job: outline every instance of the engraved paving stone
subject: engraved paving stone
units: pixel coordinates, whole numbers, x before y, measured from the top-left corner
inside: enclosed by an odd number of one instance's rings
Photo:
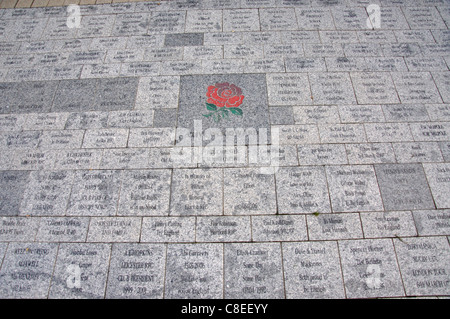
[[[346,214],[327,214],[311,215],[307,215],[307,220],[309,239],[314,240],[344,239],[359,238],[363,237],[359,215],[355,213],[350,213]]]
[[[177,242],[191,242],[195,241],[195,231],[196,217],[143,217],[142,227],[141,242],[156,242],[160,243]]]
[[[437,208],[450,208],[450,199],[449,195],[450,189],[450,163],[428,163],[423,165],[432,194]]]
[[[41,217],[38,231],[36,237],[36,241],[45,242],[85,242],[87,235],[89,223],[89,217]]]
[[[251,233],[250,216],[223,216],[219,217],[211,216],[203,216],[197,217],[196,230],[196,242],[232,242],[251,241]]]
[[[0,241],[5,241],[12,242],[17,241],[26,242],[30,242],[34,241],[39,223],[39,218],[19,217],[0,217]]]
[[[20,205],[22,200],[24,191],[28,182],[30,172],[26,171],[1,171],[0,174],[0,216],[15,216],[19,215]]]
[[[450,233],[450,210],[425,210],[421,211],[414,211],[413,214],[419,236],[436,235],[446,235]]]
[[[277,215],[273,216],[251,216],[252,224],[252,239],[257,242],[266,241],[300,241],[307,240],[306,221],[304,215]]]

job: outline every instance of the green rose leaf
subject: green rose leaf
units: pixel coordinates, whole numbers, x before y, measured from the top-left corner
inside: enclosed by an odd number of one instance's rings
[[[229,108],[229,109],[233,114],[241,116],[243,115],[243,111],[239,108]]]
[[[215,111],[217,110],[217,106],[213,104],[207,103],[206,104],[207,109],[211,111]]]

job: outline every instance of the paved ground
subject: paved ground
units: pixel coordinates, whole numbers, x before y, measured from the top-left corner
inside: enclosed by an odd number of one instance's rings
[[[67,7],[0,9],[0,298],[348,298],[450,296],[450,0],[189,0],[81,6],[67,13]]]

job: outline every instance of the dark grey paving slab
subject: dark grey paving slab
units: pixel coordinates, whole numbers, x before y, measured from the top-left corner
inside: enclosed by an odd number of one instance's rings
[[[448,285],[449,285],[448,276],[450,261],[450,249],[445,237],[422,237],[420,238],[394,239],[395,247],[405,289],[407,295],[423,296],[440,294],[447,295],[449,290]]]
[[[166,46],[173,47],[194,46],[198,46],[203,45],[203,33],[179,33],[175,34],[167,34],[165,37],[164,45]]]
[[[291,299],[303,298],[307,299],[344,298],[345,296],[337,243],[333,241],[323,241],[319,242],[282,243],[284,276],[285,280],[286,298]]]
[[[94,110],[95,97],[97,85],[97,79],[84,79],[82,80],[66,80],[60,81],[58,88],[55,94],[55,98],[53,104],[52,111],[59,112],[77,112]]]
[[[28,299],[33,298],[47,298],[58,246],[56,243],[10,243],[9,248],[5,256],[0,273],[0,281],[1,285],[0,294],[2,298]]]
[[[106,281],[109,265],[111,249],[111,244],[98,244],[62,243],[59,247],[58,254],[49,294],[49,299],[103,299],[105,295]]]
[[[17,91],[13,98],[11,102],[11,112],[18,113],[47,112],[49,112],[55,93],[58,83],[57,81],[38,81],[36,82],[22,82],[16,84]]]
[[[169,244],[167,247],[167,257],[164,296],[164,298],[170,299],[219,299],[223,298],[223,294],[224,284],[222,280],[217,280],[217,278],[223,278],[224,265],[223,260],[223,244]]]
[[[126,298],[141,299],[162,299],[164,292],[164,267],[166,260],[166,246],[159,244],[120,244],[114,243],[111,254],[111,261],[106,292],[106,298],[111,299],[122,299]]]
[[[434,209],[434,204],[422,166],[419,164],[376,164],[375,169],[377,176],[378,182],[383,200],[385,210]]]
[[[21,199],[22,201],[24,191],[29,179],[30,171],[0,171],[0,199],[1,197],[0,206],[0,215],[5,216],[15,216],[19,215],[20,205]]]
[[[280,244],[276,243],[247,243],[237,244],[224,244],[224,298],[235,298],[245,296],[246,298],[275,299],[285,298],[283,283],[281,248]]]
[[[135,77],[125,77],[127,78],[104,79],[100,79],[98,83],[98,87],[96,99],[96,103],[94,109],[100,111],[107,111],[122,110],[133,109],[138,85],[139,78]]]

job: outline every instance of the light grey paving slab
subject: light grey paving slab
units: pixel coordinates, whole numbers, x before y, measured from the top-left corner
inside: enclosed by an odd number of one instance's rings
[[[114,26],[111,33],[112,36],[119,36],[138,35],[142,35],[146,34],[148,29],[152,27],[152,22],[149,13],[124,13],[116,15]]]
[[[164,285],[164,267],[166,260],[165,246],[160,244],[119,244],[115,243],[112,248],[110,270],[106,292],[106,298],[111,299],[122,299],[127,298],[138,299],[162,299],[164,293],[163,289]]]
[[[330,241],[323,241],[319,242],[282,243],[284,273],[286,293],[286,298],[290,299],[299,298],[305,299],[344,298],[345,294],[343,284],[338,249],[336,242]]]
[[[31,113],[26,116],[26,121],[25,116],[21,117],[16,115],[3,118],[8,121],[7,125],[11,126],[14,118],[16,119],[15,123],[14,123],[16,127],[20,127],[26,130],[63,130],[68,117],[69,113]],[[4,123],[0,122],[0,126]],[[0,117],[1,122],[2,117]]]
[[[36,241],[41,242],[85,242],[87,235],[89,223],[89,217],[41,217],[36,237]]]
[[[395,163],[396,160],[392,146],[390,143],[366,143],[362,144],[346,144],[347,156],[350,164],[363,164],[386,163]]]
[[[92,169],[99,168],[100,163],[102,154],[102,149],[74,149],[72,150],[62,150],[59,155],[55,160],[54,169],[60,169],[64,170],[69,169]]]
[[[52,66],[48,67],[42,67],[41,74],[42,72],[41,78],[42,78],[46,80],[52,80],[79,79],[80,75],[82,71],[83,65],[79,64],[81,65]]]
[[[343,49],[346,56],[364,57],[383,56],[382,51],[379,43],[346,43],[344,44],[343,45]]]
[[[144,49],[114,49],[112,50],[108,50],[106,54],[105,61],[105,63],[111,64],[112,63],[118,63],[131,62],[142,61],[143,59],[144,53]]]
[[[311,93],[309,88],[307,75],[303,73],[291,74],[283,74],[266,74],[267,81],[268,97],[269,105],[299,105],[312,104],[311,97]]]
[[[305,58],[301,57],[299,58],[286,58],[285,60],[286,68],[287,72],[309,72],[322,71],[326,71],[326,66],[324,58],[317,58],[309,57]]]
[[[45,129],[42,133],[39,144],[39,148],[44,149],[61,149],[80,148],[85,133],[84,130],[69,130],[71,131],[63,130],[52,130],[46,131]]]
[[[389,74],[377,72],[363,73],[351,73],[351,77],[358,102],[358,104],[389,103],[399,103],[399,99],[395,88],[392,79]]]
[[[331,8],[332,13],[337,30],[356,30],[367,29],[366,21],[368,17],[367,13],[365,9],[361,7],[346,8],[342,7],[336,8]]]
[[[307,31],[301,30],[303,31],[282,31],[280,35],[281,37],[282,42],[286,44],[293,43],[298,43],[296,44],[305,43],[320,43],[320,40],[319,31]]]
[[[22,114],[11,114],[9,115],[0,115],[0,131],[19,131],[23,130],[23,126],[28,126],[27,123],[28,119],[33,117],[33,114],[28,115]],[[31,130],[38,130],[41,128],[31,128]]]
[[[409,57],[420,56],[422,55],[422,51],[420,47],[417,43],[413,43],[405,42],[407,43],[399,42],[401,43],[381,44],[381,46],[385,57]]]
[[[321,123],[338,123],[340,122],[338,110],[338,106],[298,106],[300,107],[293,106],[293,112],[295,124]]]
[[[104,36],[105,37],[110,35],[115,21],[115,16],[109,15],[94,15],[90,16],[82,16],[80,26],[80,28],[77,28],[77,37],[81,38],[94,37]]]
[[[448,162],[450,161],[450,142],[439,142],[439,145],[441,149],[441,151],[445,161]]]
[[[348,164],[348,162],[345,148],[343,144],[312,144],[310,145],[298,145],[298,156],[300,165],[319,165]]]
[[[227,32],[232,31],[260,31],[259,15],[257,9],[234,9],[230,10],[226,9],[228,10],[223,10],[223,31]]]
[[[151,47],[146,49],[143,58],[144,61],[158,61],[177,60],[181,60],[183,56],[183,48],[179,47]]]
[[[278,57],[293,58],[304,55],[303,54],[303,48],[301,44],[286,44],[280,45],[271,43],[271,44],[264,45],[264,56],[267,58],[274,58]]]
[[[320,142],[319,137],[319,132],[316,125],[310,124],[306,124],[302,125],[289,125],[271,126],[275,129],[279,129],[279,142],[282,146],[284,144],[288,145],[307,144],[315,144]]]
[[[54,43],[54,48],[53,50],[57,52],[59,51],[64,52],[88,51],[93,41],[94,40],[89,38],[81,39],[75,39],[69,38],[71,39],[64,39],[51,41]],[[67,28],[67,26],[64,27]],[[95,46],[94,49],[96,49]]]
[[[37,231],[39,224],[39,218],[21,217],[0,217],[0,241],[11,242],[33,242],[35,239]]]
[[[67,64],[71,64],[73,65],[77,64],[94,63],[103,63],[106,54],[104,51],[94,50],[90,50],[88,51],[75,51],[70,53],[68,59]]]
[[[278,299],[285,298],[283,283],[282,262],[281,249],[280,244],[274,243],[262,243],[234,244],[224,244],[224,298],[243,298]]]
[[[201,61],[166,61],[161,64],[161,75],[182,75],[201,74],[202,70]]]
[[[21,149],[15,151],[13,156],[10,160],[10,168],[17,170],[35,170],[52,169],[57,155],[56,151],[50,150],[35,150]]]
[[[223,216],[219,217],[211,216],[202,216],[196,218],[196,242],[247,242],[251,240],[251,223],[250,216]]]
[[[108,113],[102,112],[73,112],[69,114],[65,126],[65,130],[80,129],[93,129],[106,128],[108,119]]]
[[[186,25],[185,32],[218,32],[222,31],[222,10],[188,10],[186,16]]]
[[[0,53],[3,54],[14,54],[18,51],[22,44],[23,43],[17,42],[0,42]]]
[[[196,231],[195,229],[196,225],[196,217],[144,217],[142,224],[141,242],[154,242],[163,243],[174,242],[181,243],[186,242],[186,243],[195,241]]]
[[[30,172],[26,171],[0,171],[0,200],[0,216],[15,216],[19,215],[20,203],[23,197],[23,193],[28,182]]]
[[[149,159],[150,153],[149,149],[143,148],[133,148],[131,149],[122,148],[118,149],[104,149],[100,165],[100,167],[110,169],[130,169],[149,168]]]
[[[272,73],[285,72],[285,67],[284,62],[282,58],[276,59],[264,59],[252,60],[248,59],[244,60],[244,73]]]
[[[425,106],[420,104],[394,104],[392,105],[382,105],[383,112],[387,122],[414,122],[429,121],[429,117]]]
[[[90,221],[89,229],[87,238],[87,242],[139,242],[142,219],[141,217],[92,217]]]
[[[237,58],[252,58],[254,59],[263,58],[264,55],[263,50],[263,46],[261,45],[249,44],[238,44],[236,45],[224,45],[224,58],[226,59]]]
[[[183,215],[222,215],[223,211],[223,192],[222,188],[223,174],[221,169],[198,169],[194,170],[186,169],[178,169],[173,171],[171,189],[170,216]]]
[[[47,298],[57,252],[58,244],[54,243],[10,243],[9,248],[5,256],[0,273],[0,281],[1,285],[0,294],[1,298],[16,299]]]
[[[369,43],[390,43],[395,42],[398,40],[395,36],[394,31],[390,30],[380,30],[376,29],[378,30],[357,31],[357,36],[359,41],[364,43],[368,42]]]
[[[418,237],[420,238],[394,239],[395,247],[405,289],[407,295],[423,296],[430,295],[448,295],[449,289],[449,285],[448,276],[450,260],[450,249],[445,237]]]
[[[319,130],[320,138],[322,143],[360,143],[366,142],[366,136],[364,130],[364,126],[361,124],[319,124]]]
[[[370,71],[370,66],[366,63],[366,59],[363,57],[326,57],[325,60],[327,68],[327,71],[333,72],[346,71],[344,72],[355,71]]]
[[[268,9],[264,8],[259,10],[260,20],[261,26],[261,30],[265,31],[266,30],[274,31],[275,30],[297,30],[298,28],[297,26],[296,15],[294,11],[290,9],[278,8],[272,8]]]
[[[393,31],[399,43],[405,43],[409,42],[414,43],[434,43],[435,41],[430,31],[431,30],[395,30]]]
[[[64,243],[59,245],[58,255],[49,292],[49,299],[103,299],[105,294],[107,276],[108,272],[111,249],[111,244],[92,244],[70,243]]]
[[[370,71],[389,71],[398,72],[409,71],[403,57],[366,57],[365,61]]]
[[[134,111],[114,111],[109,113],[108,120],[108,127],[120,128],[149,127],[153,125],[154,110],[138,110]]]
[[[404,292],[400,272],[396,260],[393,243],[390,239],[366,239],[364,240],[346,240],[338,242],[342,266],[345,289],[347,298],[388,297],[404,296]]]
[[[202,60],[215,59],[222,59],[223,57],[223,50],[222,46],[188,46],[184,48],[184,59],[189,60],[189,59],[194,60],[198,59]]]
[[[444,59],[442,58],[444,57],[406,57],[405,60],[407,64],[408,68],[411,72],[418,71],[445,71],[448,69]]]
[[[404,15],[402,9],[398,7],[384,6],[380,6],[380,14],[381,18],[380,27],[382,29],[392,30],[399,29],[410,29],[407,20]]]
[[[48,20],[47,18],[39,19],[41,18],[35,18],[31,19],[19,20],[14,21],[14,28],[7,33],[7,40],[12,41],[34,41],[39,39],[43,33],[45,27],[46,27]]]
[[[413,143],[393,143],[393,146],[396,158],[399,163],[406,163],[435,162],[442,162],[443,158],[438,144],[437,142],[415,142]]]
[[[409,211],[390,211],[388,212],[374,212],[360,213],[361,222],[365,238],[379,238],[407,236],[408,237],[413,236],[417,236],[417,233],[412,213]]]
[[[165,77],[142,77],[139,81],[138,90],[136,100],[136,109],[166,108],[176,108],[178,104],[179,86],[180,80],[178,76],[170,76]]]
[[[441,44],[448,43],[450,40],[450,34],[449,30],[432,30],[432,34],[437,43],[443,43]],[[428,42],[432,42],[434,41],[430,41]]]
[[[362,238],[363,236],[359,214],[355,213],[349,213],[345,214],[320,214],[316,216],[314,215],[307,215],[308,234],[309,240],[320,240],[343,239],[349,239]]]
[[[309,43],[304,43],[303,46],[305,54],[305,56],[310,57],[310,56],[317,57],[329,57],[344,56],[344,52],[343,49],[342,44],[338,43],[325,44]]]
[[[39,144],[40,139],[43,131],[22,131],[20,132],[7,132],[3,133],[0,137],[1,144],[3,148],[18,149],[27,149],[27,150],[36,148]]]
[[[134,47],[133,45],[136,37],[132,37],[133,41],[134,40],[132,44],[127,44],[130,46],[126,46],[128,41],[127,37],[95,37],[90,44],[89,49],[94,50],[92,49],[103,50],[116,50]],[[131,40],[128,42],[132,42]]]
[[[279,169],[275,176],[276,180],[276,186],[278,205],[278,214],[310,213],[314,212],[327,213],[331,212],[325,173],[323,167],[293,167],[291,168],[285,167]]]
[[[153,168],[178,168],[197,167],[197,163],[194,159],[194,150],[190,147],[172,147],[168,148],[150,148],[149,151],[150,154],[148,167]]]
[[[159,74],[160,67],[160,63],[158,62],[132,62],[130,63],[123,63],[121,67],[120,75],[129,77],[131,76],[135,77],[142,76],[154,76]]]
[[[440,235],[445,235],[449,234],[450,230],[450,226],[449,222],[450,216],[450,210],[432,210],[414,211],[413,213],[414,219],[417,229],[419,236]]]
[[[445,24],[438,12],[436,8],[431,6],[425,7],[416,7],[408,6],[402,8],[402,12],[403,11],[407,19],[411,29],[447,29]]]
[[[383,207],[375,173],[372,165],[343,165],[339,166],[326,166],[327,178],[333,212],[346,212],[369,211],[382,211]]]
[[[331,12],[328,8],[322,8],[319,7],[315,8],[295,8],[299,30],[335,30],[335,26]]]
[[[115,148],[126,147],[128,139],[128,129],[121,129],[116,128],[112,129],[98,129],[86,130],[83,141],[83,148]]]
[[[203,60],[202,63],[203,74],[218,74],[239,73],[244,73],[244,59],[226,59],[224,60]]]
[[[392,73],[392,74],[397,91],[400,97],[402,103],[413,103],[417,102],[422,103],[441,103],[442,101],[440,96],[429,73],[413,72],[408,73]]]
[[[450,88],[449,90],[450,84],[450,72],[433,72],[433,77],[440,94],[444,103],[450,103]],[[441,69],[442,71],[446,68],[442,67]]]
[[[303,241],[308,239],[305,215],[277,215],[275,216],[251,216],[252,228],[252,240],[256,242],[290,241]]]
[[[421,209],[434,209],[434,204],[433,199],[421,164],[376,164],[375,169],[385,209],[386,210],[398,210]]]
[[[204,45],[215,45],[236,44],[242,44],[243,42],[243,34],[245,33],[237,32],[206,32],[208,33],[204,33]],[[260,35],[259,31],[257,34]]]
[[[377,122],[384,122],[385,120],[383,114],[382,109],[380,105],[338,105],[340,118],[342,123],[354,123]]]
[[[22,215],[53,216],[64,216],[72,187],[73,175],[73,171],[34,171],[30,173],[29,182],[24,192],[20,210]]]
[[[423,165],[432,194],[437,208],[450,208],[450,203],[448,195],[450,190],[450,180],[449,176],[450,168],[450,163],[427,163]]]
[[[165,283],[164,297],[168,299],[218,299],[223,298],[223,294],[224,284],[222,280],[217,280],[217,278],[222,278],[224,269],[223,262],[223,244],[169,244],[167,247],[167,257]]]
[[[171,170],[129,170],[122,172],[121,177],[122,181],[120,198],[119,202],[118,215],[128,215],[141,216],[145,215],[152,216],[167,216],[169,212],[170,186],[171,176]]]
[[[326,43],[359,43],[358,38],[356,32],[357,31],[344,31],[340,30],[338,31],[319,31],[321,42]]]
[[[106,170],[80,170],[75,173],[70,201],[68,205],[67,212],[67,216],[116,216],[117,202],[118,202],[120,185],[119,181],[120,177],[120,171]]]
[[[275,0],[242,0],[241,5],[242,7],[247,8],[254,8],[254,7],[258,8],[263,7],[261,8],[268,7],[273,7],[275,4]]]
[[[279,44],[283,41],[281,41],[281,36],[282,32],[274,31],[263,31],[261,32],[243,32],[242,35],[242,41],[243,43],[265,45],[265,46]]]
[[[338,72],[332,72],[322,73],[316,72],[318,73],[310,73],[309,78],[311,86],[312,96],[314,104],[356,104],[356,101],[352,85],[349,74]]]
[[[364,126],[366,131],[368,142],[393,142],[410,141],[414,141],[409,128],[408,123],[365,123]]]
[[[450,131],[450,123],[446,122],[429,122],[425,123],[409,123],[414,140],[415,141],[447,141],[450,134],[449,129]]]
[[[275,214],[277,209],[276,205],[275,178],[273,174],[262,174],[257,168],[243,168],[239,169],[224,169],[224,215],[247,215],[250,211],[252,215],[257,214]]]
[[[174,145],[175,137],[175,128],[130,128],[130,134],[128,142],[128,147],[165,147]]]

